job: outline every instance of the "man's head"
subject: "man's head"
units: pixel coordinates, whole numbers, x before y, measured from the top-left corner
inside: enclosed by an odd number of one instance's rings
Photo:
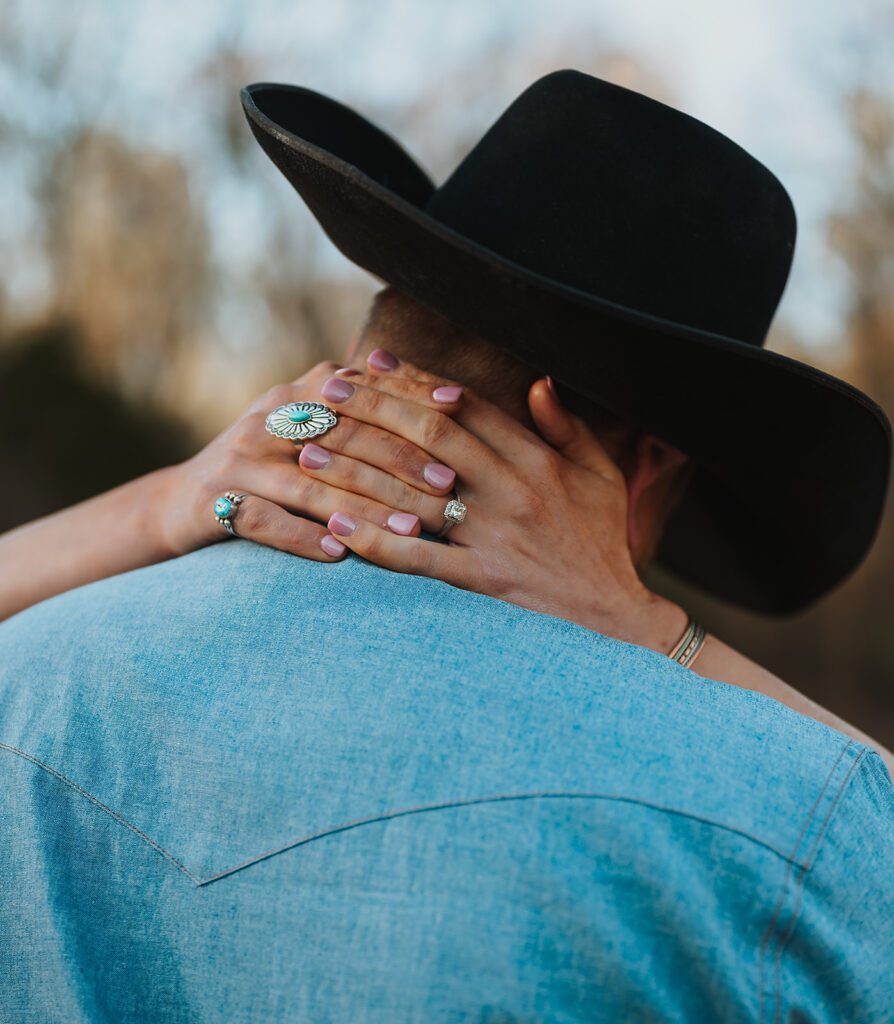
[[[463,383],[534,431],[535,427],[529,408],[529,392],[543,374],[482,337],[466,331],[389,285],[374,296],[365,322],[352,343],[348,358],[358,364],[373,350],[380,347],[435,374]],[[559,385],[556,391],[564,407],[584,421],[597,436],[624,473],[628,488],[628,538],[637,568],[643,568],[651,558],[661,538],[667,516],[680,499],[692,468],[680,451],[605,408]]]

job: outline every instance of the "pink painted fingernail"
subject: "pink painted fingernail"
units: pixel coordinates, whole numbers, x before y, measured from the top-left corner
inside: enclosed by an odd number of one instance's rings
[[[326,400],[337,403],[345,401],[353,395],[355,388],[344,380],[334,376],[326,380],[321,389],[321,394]]]
[[[545,378],[549,389],[553,396],[558,403],[560,401],[555,383],[551,376],[547,375]]]
[[[329,452],[320,446],[310,442],[304,444],[299,456],[299,463],[306,468],[317,470],[321,469],[328,465],[331,460],[331,456]]]
[[[460,386],[442,386],[435,389],[432,394],[434,400],[441,403],[453,403],[459,400],[463,393],[464,389]]]
[[[341,512],[334,512],[329,520],[327,526],[331,532],[340,536],[351,536],[356,529],[357,523],[353,518],[346,514]]]
[[[351,367],[343,367],[335,371],[335,375],[341,377],[347,377],[356,375],[360,375],[361,371],[358,370]]]
[[[387,520],[387,524],[390,530],[395,533],[406,536],[412,533],[419,521],[419,517],[414,514],[397,512],[391,514]]]
[[[397,368],[400,364],[399,359],[391,353],[381,348],[378,348],[369,354],[367,361],[371,367],[381,372],[390,372]]]
[[[336,538],[330,534],[326,534],[320,541],[320,547],[326,554],[332,557],[339,557],[347,550],[345,545]]]
[[[456,477],[455,471],[442,464],[432,462],[426,464],[423,470],[423,476],[426,482],[431,486],[437,489],[446,489],[452,486]]]

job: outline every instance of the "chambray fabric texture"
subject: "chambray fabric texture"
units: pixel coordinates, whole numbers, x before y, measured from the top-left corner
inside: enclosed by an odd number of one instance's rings
[[[12,1022],[375,1022],[689,1021],[880,1022],[894,1019],[894,793],[876,753],[767,698],[695,676],[662,655],[435,581],[390,574],[353,557],[334,567],[300,560],[241,541],[229,541],[187,557],[94,584],[43,603],[0,625],[0,1021]]]

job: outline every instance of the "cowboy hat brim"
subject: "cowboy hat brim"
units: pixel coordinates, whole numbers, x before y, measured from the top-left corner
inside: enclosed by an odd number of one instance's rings
[[[670,520],[656,560],[683,579],[740,606],[771,615],[801,611],[847,577],[863,559],[876,534],[886,494],[890,464],[891,428],[882,410],[859,390],[806,364],[762,348],[629,309],[527,269],[455,231],[425,212],[435,187],[423,170],[392,138],[350,108],[305,88],[261,83],[242,90],[243,108],[259,143],[305,201],[329,238],[349,260],[460,326],[490,340],[572,390],[639,424],[687,453],[697,465],[688,488]]]

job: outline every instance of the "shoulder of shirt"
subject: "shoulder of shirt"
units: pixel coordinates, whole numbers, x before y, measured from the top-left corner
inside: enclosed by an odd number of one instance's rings
[[[440,754],[449,780],[454,757],[462,759],[463,798],[478,799],[489,794],[563,792],[640,802],[658,811],[680,813],[739,832],[800,863],[796,843],[801,821],[839,812],[854,781],[876,785],[879,808],[886,797],[874,752],[768,697],[698,676],[658,653],[593,633],[574,624],[431,580],[388,573],[354,558],[330,567],[245,543],[227,541],[196,554],[87,586],[34,607],[0,626],[5,668],[0,674],[0,722],[21,721],[22,744],[39,744],[52,768],[66,769],[50,738],[41,738],[41,710],[33,695],[37,672],[47,709],[73,702],[109,701],[104,688],[119,687],[114,699],[126,705],[131,694],[111,672],[137,679],[138,720],[160,745],[165,743],[166,717],[153,718],[134,666],[153,672],[172,700],[217,701],[212,661],[230,649],[251,653],[266,679],[283,667],[280,687],[303,672],[297,637],[302,637],[310,664],[326,664],[326,643],[296,632],[296,622],[314,619],[326,630],[342,630],[344,664],[327,672],[327,686],[371,687],[381,735],[398,743],[420,724],[418,707],[430,708],[421,741]],[[185,696],[173,675],[181,657],[192,649],[212,660],[207,691]],[[394,789],[394,802],[437,803],[456,794],[434,776],[426,792]],[[291,758],[294,746],[285,733],[269,738],[272,757]],[[214,751],[216,736],[202,727],[192,737],[197,749]],[[383,780],[393,768],[384,753],[370,746],[360,756],[380,760]],[[435,668],[430,678],[420,677],[420,650]],[[457,721],[463,721],[465,749],[455,749]],[[345,818],[365,816],[367,806],[343,808]],[[259,768],[256,758],[246,758],[245,772]],[[343,812],[332,807],[333,823]]]

